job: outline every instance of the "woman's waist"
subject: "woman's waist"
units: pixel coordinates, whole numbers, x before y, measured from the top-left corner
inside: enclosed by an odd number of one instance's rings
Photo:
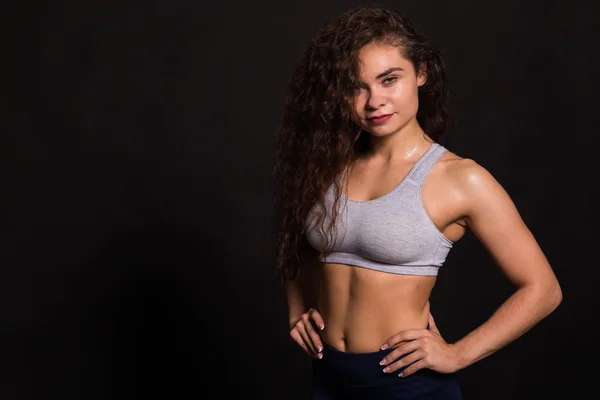
[[[320,332],[322,339],[330,346],[339,351],[354,353],[365,353],[378,351],[383,343],[393,335],[404,330],[413,329],[426,329],[428,325],[429,303],[424,306],[417,307],[401,306],[394,305],[387,308],[383,305],[375,307],[348,307],[342,310],[328,307],[324,304],[317,308],[325,321],[325,329]]]

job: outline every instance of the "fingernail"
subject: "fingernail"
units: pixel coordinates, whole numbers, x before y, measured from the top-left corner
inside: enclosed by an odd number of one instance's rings
[[[390,368],[391,367],[387,367],[383,369],[384,374],[385,373],[389,372]]]
[[[318,353],[317,357],[320,359],[322,359],[323,355],[320,353]]]
[[[322,330],[324,329],[324,325],[320,325],[319,327],[321,331]]]
[[[323,349],[322,346],[319,346],[318,348],[318,352],[322,352]]]
[[[379,364],[381,365],[385,365],[386,364],[386,360],[384,359],[382,360],[381,360]]]
[[[381,350],[385,350],[389,347],[388,346],[387,344],[383,344],[381,347]]]

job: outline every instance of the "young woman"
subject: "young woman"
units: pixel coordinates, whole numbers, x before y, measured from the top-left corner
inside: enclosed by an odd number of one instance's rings
[[[526,332],[560,305],[562,292],[550,265],[504,189],[488,171],[474,161],[449,152],[441,143],[447,123],[444,62],[423,36],[415,32],[406,18],[391,9],[363,7],[348,11],[322,28],[307,48],[294,73],[277,133],[275,169],[278,185],[276,206],[278,219],[276,272],[285,283],[289,310],[290,335],[313,359],[312,399],[461,399],[455,372],[490,355]],[[455,343],[445,342],[429,311],[429,297],[447,254],[468,228],[476,235],[517,289],[482,325]]]

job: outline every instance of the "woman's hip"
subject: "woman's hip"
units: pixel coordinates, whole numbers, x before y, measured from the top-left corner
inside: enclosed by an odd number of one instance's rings
[[[378,363],[393,349],[366,353],[350,353],[338,351],[324,342],[323,358],[313,360],[312,389],[312,396],[313,400],[340,399],[431,399],[460,400],[461,396],[458,380],[455,374],[444,374],[428,369],[423,369],[406,377],[399,377],[400,370],[390,373],[383,373],[383,367]]]

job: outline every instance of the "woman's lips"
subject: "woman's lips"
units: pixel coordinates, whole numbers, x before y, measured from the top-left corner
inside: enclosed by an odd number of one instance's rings
[[[391,118],[393,114],[384,114],[377,116],[368,118],[367,120],[372,123],[376,124],[380,124],[385,122]]]

